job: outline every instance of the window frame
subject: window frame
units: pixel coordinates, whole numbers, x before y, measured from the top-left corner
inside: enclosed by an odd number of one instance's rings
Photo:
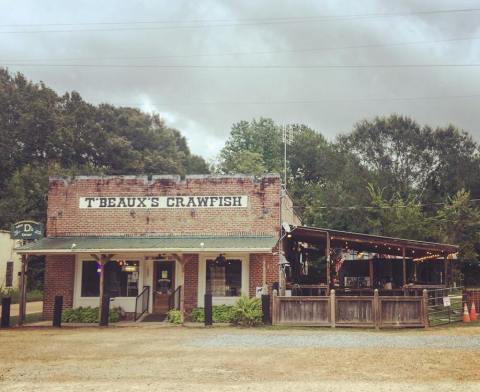
[[[226,296],[212,297],[213,305],[233,305],[242,295],[246,295],[250,297],[249,290],[250,292],[250,286],[249,253],[224,253],[220,251],[217,253],[213,253],[199,254],[198,277],[198,281],[197,294],[198,292],[197,303],[197,307],[204,307],[204,296],[206,292],[206,260],[214,260],[221,252],[225,257],[226,259],[241,260],[241,280],[240,295],[236,296]]]
[[[88,257],[77,257],[76,262],[76,275],[79,278],[75,278],[75,286],[76,286],[74,290],[76,298],[81,301],[86,301],[94,299],[99,299],[99,295],[95,296],[83,296],[82,293],[83,269],[83,262],[88,261],[96,261],[92,257]],[[112,259],[114,261],[120,259],[127,261],[134,262],[138,262],[138,273],[137,288],[139,294],[144,286],[140,284],[143,282],[142,263],[143,259],[136,255],[117,255],[119,256]],[[119,296],[110,298],[118,300],[135,300],[136,296]]]

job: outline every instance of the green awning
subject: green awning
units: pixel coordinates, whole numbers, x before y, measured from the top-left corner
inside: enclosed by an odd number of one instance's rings
[[[107,237],[85,237],[47,237],[15,249],[19,254],[40,254],[79,253],[88,253],[165,252],[206,252],[210,251],[235,252],[248,252],[269,253],[279,240],[273,236],[183,236]]]

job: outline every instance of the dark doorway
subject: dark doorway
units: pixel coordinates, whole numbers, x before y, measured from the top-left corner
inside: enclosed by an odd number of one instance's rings
[[[170,295],[175,291],[175,261],[161,261],[155,261],[154,266],[154,303],[153,312],[159,314],[164,314],[168,312]]]

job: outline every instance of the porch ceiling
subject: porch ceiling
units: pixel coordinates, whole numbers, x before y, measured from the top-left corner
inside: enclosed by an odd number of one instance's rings
[[[271,236],[184,236],[128,237],[47,237],[15,249],[18,253],[25,254],[83,253],[103,253],[166,252],[188,253],[197,252],[243,252],[270,253],[276,245],[278,238]]]

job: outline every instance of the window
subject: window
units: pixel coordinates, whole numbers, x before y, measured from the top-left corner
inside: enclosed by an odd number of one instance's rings
[[[13,269],[14,265],[13,261],[7,261],[6,268],[6,278],[5,283],[6,281],[6,287],[12,287],[13,283]]]
[[[226,259],[209,260],[206,261],[206,292],[215,297],[222,297],[241,296],[241,287],[242,265],[241,260]]]
[[[90,260],[88,261],[82,261],[82,280],[81,297],[99,297],[99,269],[100,265],[95,261]]]
[[[104,267],[104,285],[105,294],[111,297],[136,297],[138,294],[138,289],[139,261],[110,260]],[[81,297],[99,297],[100,265],[95,261],[90,260],[82,262],[82,278]]]

